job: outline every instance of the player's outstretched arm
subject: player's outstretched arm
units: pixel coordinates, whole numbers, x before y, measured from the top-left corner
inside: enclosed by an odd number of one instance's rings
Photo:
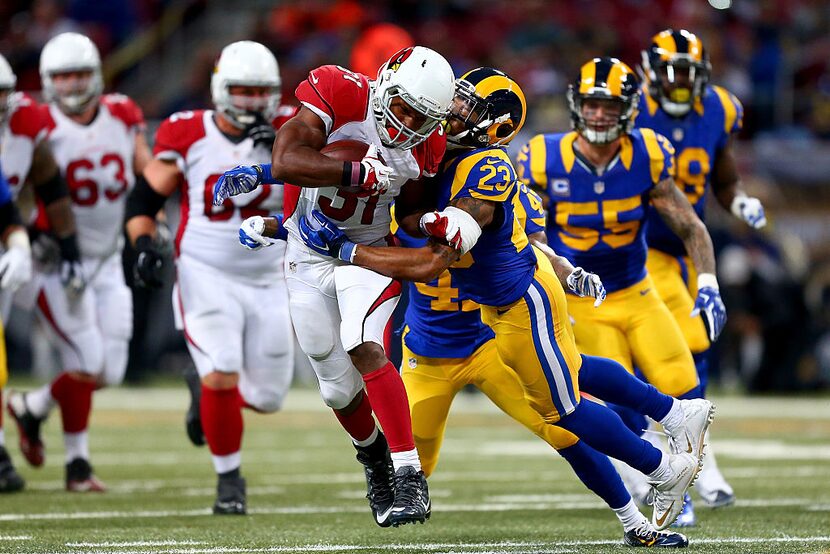
[[[726,323],[726,311],[720,295],[715,272],[715,260],[712,242],[707,230],[682,192],[676,186],[673,179],[669,178],[660,182],[651,192],[651,202],[671,230],[682,239],[687,252],[691,257],[698,272],[698,291],[692,316],[702,315],[711,342],[716,340]]]
[[[694,263],[698,273],[715,274],[715,261],[712,241],[704,225],[697,215],[685,196],[676,185],[672,178],[667,178],[657,184],[651,191],[651,203],[671,230],[682,240],[687,251]]]
[[[732,147],[732,138],[726,145],[716,153],[712,177],[712,185],[713,191],[719,203],[726,209],[755,229],[760,229],[766,225],[766,218],[763,206],[759,199],[749,196],[742,190]]]

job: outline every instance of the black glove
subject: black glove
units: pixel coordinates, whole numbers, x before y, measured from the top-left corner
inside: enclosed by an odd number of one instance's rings
[[[158,289],[162,287],[161,274],[161,270],[163,266],[163,258],[150,235],[141,235],[136,241],[135,248],[138,253],[137,259],[134,268],[134,276],[135,284],[144,288],[151,289]]]
[[[272,124],[264,118],[262,114],[257,113],[253,122],[245,127],[245,131],[246,137],[252,138],[254,142],[254,146],[262,145],[270,152],[273,146],[275,140],[276,134],[275,130]]]
[[[58,240],[58,244],[60,252],[60,260],[59,275],[65,292],[69,298],[74,299],[81,296],[86,286],[86,280],[80,258],[80,253],[77,244],[76,236],[74,234]]]

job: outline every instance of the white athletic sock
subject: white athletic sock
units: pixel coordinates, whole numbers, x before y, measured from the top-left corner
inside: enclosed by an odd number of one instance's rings
[[[661,452],[662,456],[659,466],[651,473],[649,475],[650,478],[655,481],[664,481],[673,474],[672,473],[671,467],[669,464],[669,456],[666,452]]]
[[[411,449],[413,450],[402,452],[393,452],[391,455],[393,466],[396,471],[401,467],[406,466],[412,466],[419,471],[422,469],[419,457],[416,449]]]
[[[89,459],[88,431],[83,431],[76,433],[64,433],[65,457],[67,463],[68,463],[77,458],[81,458],[87,460]]]
[[[51,393],[51,384],[47,384],[39,388],[26,394],[25,399],[26,408],[37,418],[44,418],[48,416],[50,411],[55,406],[55,401]]]
[[[625,532],[640,527],[644,524],[648,524],[648,519],[641,513],[632,498],[625,506],[613,510],[622,524]]]
[[[357,440],[352,437],[352,440],[355,445],[361,447],[366,447],[374,443],[377,438],[379,434],[379,430],[377,426],[375,426],[374,430],[367,439],[361,441]]]
[[[669,412],[660,422],[668,433],[672,435],[681,430],[684,420],[684,414],[681,403],[677,399],[673,399],[672,407]]]
[[[215,455],[212,455],[212,459],[215,470],[217,474],[227,473],[228,472],[238,468],[241,466],[241,451],[236,452],[231,454],[219,456]]]

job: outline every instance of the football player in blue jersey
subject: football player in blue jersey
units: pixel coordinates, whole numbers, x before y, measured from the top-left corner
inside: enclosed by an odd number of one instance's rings
[[[555,273],[544,255],[537,255],[517,217],[513,200],[519,189],[515,171],[501,143],[518,123],[508,114],[495,114],[486,100],[489,88],[507,79],[501,73],[469,88],[459,82],[448,133],[465,148],[452,150],[443,161],[438,180],[440,212],[429,212],[420,217],[420,231],[432,240],[420,248],[374,247],[355,243],[318,212],[300,220],[300,233],[307,245],[322,253],[393,277],[422,283],[434,280],[452,265],[451,276],[459,290],[481,306],[482,319],[494,330],[497,352],[522,382],[527,401],[548,425],[555,425],[576,435],[590,447],[623,461],[648,475],[654,492],[652,522],[657,529],[667,528],[680,512],[686,487],[693,481],[702,456],[702,439],[713,415],[713,406],[708,401],[677,401],[633,377],[617,363],[579,354],[568,318],[562,280],[567,281],[567,272]],[[580,388],[599,398],[627,405],[662,422],[671,436],[672,454],[665,454],[631,432],[612,411],[592,401],[580,401]]]
[[[741,129],[743,110],[740,102],[724,88],[708,84],[711,68],[707,53],[699,37],[685,30],[666,29],[654,36],[649,47],[642,52],[642,71],[645,81],[640,90],[640,108],[635,121],[635,127],[650,128],[668,138],[675,148],[676,168],[675,183],[684,193],[698,215],[703,221],[705,203],[710,186],[718,202],[753,228],[762,228],[766,222],[763,206],[759,200],[748,196],[741,188],[732,149],[732,137]],[[653,210],[649,210],[646,237],[648,248],[647,268],[658,292],[678,322],[695,360],[702,390],[705,395],[710,340],[700,319],[686,317],[692,308],[697,291],[696,271],[682,242]],[[705,504],[713,508],[734,503],[734,492],[720,472],[710,447],[704,467],[695,487]]]
[[[674,149],[668,139],[648,128],[632,130],[638,103],[638,82],[631,68],[615,58],[602,57],[591,60],[581,67],[577,80],[569,87],[568,98],[574,130],[570,133],[537,135],[521,150],[518,160],[520,178],[527,184],[543,189],[550,196],[548,237],[554,249],[574,264],[601,275],[609,293],[602,310],[595,310],[581,298],[569,297],[568,311],[573,319],[577,345],[586,354],[611,358],[633,373],[636,364],[647,380],[662,392],[678,398],[702,398],[694,362],[679,326],[657,292],[646,268],[645,222],[650,207],[681,240],[698,271],[698,296],[685,315],[685,319],[699,318],[713,341],[720,332],[727,317],[718,289],[712,243],[705,228],[688,201],[674,183]],[[641,434],[645,425],[638,415],[625,411],[632,427]],[[635,479],[627,479],[635,496],[644,496]]]
[[[31,250],[28,235],[23,226],[21,218],[13,200],[8,182],[0,168],[0,238],[6,250],[0,255],[0,289],[13,291],[31,278]],[[2,424],[3,418],[0,409],[0,493],[15,492],[21,490],[26,483],[16,470],[6,449]],[[0,392],[6,384],[8,377],[7,360],[2,319],[0,321]],[[0,101],[5,102],[5,98],[0,98]]]

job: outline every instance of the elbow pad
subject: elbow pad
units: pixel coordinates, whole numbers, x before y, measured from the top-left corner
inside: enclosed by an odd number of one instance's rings
[[[457,229],[453,237],[447,236],[447,240],[454,247],[460,251],[462,255],[470,251],[475,245],[482,234],[482,230],[475,218],[467,212],[453,206],[449,206],[440,213],[446,217],[449,224],[447,229]]]
[[[151,188],[149,184],[143,176],[138,176],[136,182],[135,186],[128,196],[125,211],[125,222],[136,216],[147,216],[153,219],[163,206],[168,197],[160,194]]]
[[[34,188],[37,198],[43,202],[44,206],[48,206],[53,203],[69,196],[67,184],[58,171],[52,177]]]

